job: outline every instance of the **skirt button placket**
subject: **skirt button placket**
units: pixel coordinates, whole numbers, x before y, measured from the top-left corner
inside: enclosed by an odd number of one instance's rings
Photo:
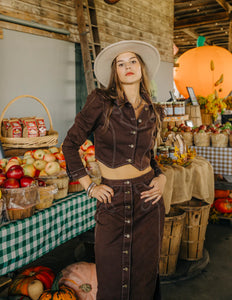
[[[124,208],[125,206],[124,213],[124,237],[123,241],[122,262],[122,300],[126,300],[129,299],[130,283],[130,274],[131,254],[132,232],[132,224],[133,202],[131,190],[132,186],[131,187],[131,182],[128,180],[124,182]]]

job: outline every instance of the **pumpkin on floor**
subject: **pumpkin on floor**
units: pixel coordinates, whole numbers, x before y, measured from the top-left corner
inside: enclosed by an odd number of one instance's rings
[[[39,298],[39,300],[77,300],[79,299],[76,294],[74,290],[68,286],[62,285],[59,286],[59,281],[62,276],[62,273],[59,273],[55,279],[51,288],[52,289],[46,290],[44,291]]]
[[[230,198],[219,198],[215,200],[214,205],[215,209],[221,213],[232,213],[232,199]]]
[[[230,192],[230,190],[225,190],[215,189],[215,198],[227,198],[229,196]]]
[[[33,299],[38,299],[37,295],[42,293],[44,289],[48,289],[51,288],[55,275],[51,269],[47,267],[41,266],[35,266],[37,267],[33,267],[25,269],[25,270],[15,277],[10,286],[8,292],[9,295],[14,295],[16,294],[28,296]]]
[[[80,300],[94,300],[96,299],[97,289],[97,284],[96,265],[93,263],[82,262],[78,262],[70,265],[63,269],[62,272],[63,276],[60,280],[59,284],[64,284],[74,289]]]

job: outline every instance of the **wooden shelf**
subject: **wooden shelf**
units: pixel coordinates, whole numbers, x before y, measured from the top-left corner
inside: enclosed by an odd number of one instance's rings
[[[189,116],[188,115],[185,115],[181,116],[175,116],[165,117],[163,121],[166,122],[178,121],[182,121],[189,120]]]

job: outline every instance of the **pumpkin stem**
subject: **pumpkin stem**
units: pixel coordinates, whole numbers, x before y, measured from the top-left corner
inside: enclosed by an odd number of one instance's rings
[[[90,284],[86,283],[79,286],[79,287],[83,292],[88,293],[92,290],[92,288]]]
[[[59,272],[55,278],[52,285],[51,290],[53,292],[58,291],[59,289],[59,281],[62,277],[63,276],[62,272]]]

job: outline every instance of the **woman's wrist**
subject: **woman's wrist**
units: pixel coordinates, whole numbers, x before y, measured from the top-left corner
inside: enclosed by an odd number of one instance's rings
[[[87,193],[88,198],[91,198],[92,196],[92,192],[94,188],[95,186],[96,188],[96,183],[92,182],[91,182],[86,191]]]

